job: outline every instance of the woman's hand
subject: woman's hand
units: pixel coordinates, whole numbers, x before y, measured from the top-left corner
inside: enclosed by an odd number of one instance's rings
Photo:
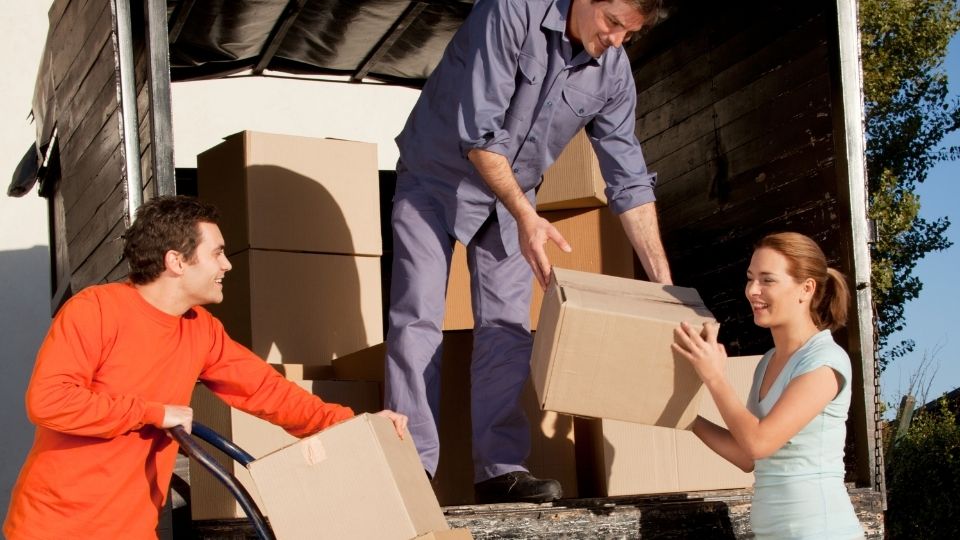
[[[401,440],[404,438],[404,434],[407,428],[408,420],[408,416],[389,410],[382,410],[375,415],[387,418],[394,424],[396,432]]]
[[[717,342],[720,324],[716,323],[704,323],[703,336],[689,324],[684,322],[674,330],[675,341],[672,345],[673,350],[688,360],[693,366],[701,380],[705,383],[722,378],[724,374],[727,355],[724,346]]]

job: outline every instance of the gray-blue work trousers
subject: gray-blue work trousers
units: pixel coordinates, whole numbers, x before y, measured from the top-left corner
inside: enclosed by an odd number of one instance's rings
[[[405,182],[401,178],[397,186],[392,217],[394,250],[387,345],[385,399],[387,407],[409,416],[409,427],[425,469],[432,475],[436,473],[440,447],[438,433],[439,415],[458,411],[439,411],[441,348],[446,286],[455,241],[444,225],[442,208],[414,182]],[[471,296],[474,319],[474,347],[471,366],[471,400],[474,476],[477,482],[513,471],[526,470],[524,463],[530,451],[529,425],[518,400],[528,376],[532,339],[529,329],[529,309],[533,273],[519,252],[508,256],[503,247],[497,220],[493,217],[478,232],[467,247],[468,266],[471,274]]]

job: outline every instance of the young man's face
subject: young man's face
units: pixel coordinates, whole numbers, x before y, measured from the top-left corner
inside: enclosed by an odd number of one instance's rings
[[[630,38],[632,34],[640,30],[645,22],[644,16],[627,0],[572,0],[568,22],[568,37],[573,41],[581,44],[591,57],[599,58],[608,47],[619,47]]]
[[[197,225],[200,233],[200,241],[195,251],[193,259],[184,261],[184,270],[182,278],[183,288],[192,305],[200,305],[220,303],[223,299],[222,281],[226,272],[230,270],[232,266],[225,254],[224,240],[218,226],[214,224],[202,222]]]

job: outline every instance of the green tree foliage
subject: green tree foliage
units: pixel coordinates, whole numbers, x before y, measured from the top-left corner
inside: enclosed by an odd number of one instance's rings
[[[913,273],[916,263],[929,252],[946,249],[952,244],[944,234],[951,222],[945,217],[930,221],[919,217],[920,200],[914,192],[917,184],[924,181],[930,168],[938,162],[960,158],[960,148],[942,148],[941,143],[947,134],[960,128],[960,100],[948,95],[947,77],[942,65],[948,43],[960,27],[960,11],[956,0],[861,0],[859,4],[866,113],[867,159],[870,203],[869,216],[875,223],[877,238],[872,251],[873,296],[878,318],[878,336],[882,367],[913,349],[913,342],[889,343],[890,336],[903,328],[905,303],[919,296],[923,284]]]
[[[942,398],[939,411],[919,413],[914,419],[907,434],[890,444],[886,453],[886,473],[888,505],[885,522],[891,539],[923,539],[960,538],[960,499],[956,495],[960,490],[960,429],[954,412],[948,409],[946,400]]]

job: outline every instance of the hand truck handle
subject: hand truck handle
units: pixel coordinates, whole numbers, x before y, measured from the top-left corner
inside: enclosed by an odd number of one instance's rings
[[[259,538],[263,540],[276,540],[275,535],[250,494],[243,485],[192,438],[182,426],[175,426],[168,430],[173,438],[190,458],[194,459],[210,472],[217,479],[225,485],[238,502],[251,522]],[[255,459],[231,441],[226,439],[208,427],[194,421],[192,428],[194,435],[216,447],[233,459],[245,466]]]

